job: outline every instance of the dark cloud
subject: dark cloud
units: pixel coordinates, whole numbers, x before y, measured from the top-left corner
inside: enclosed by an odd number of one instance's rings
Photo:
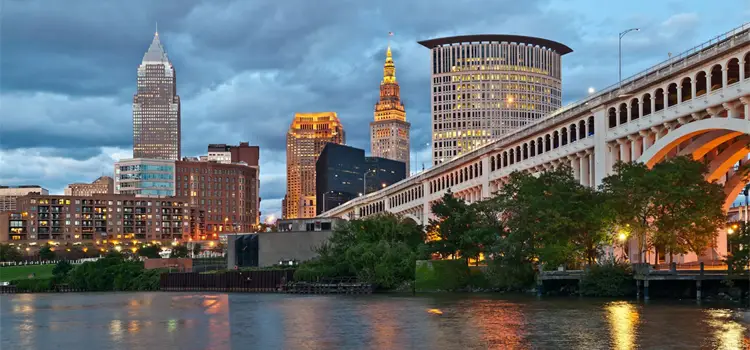
[[[647,11],[639,4],[617,3],[605,9],[588,0],[555,1],[545,0],[513,1],[509,0],[323,1],[293,0],[278,1],[198,0],[62,1],[4,0],[0,28],[0,183],[42,182],[51,189],[60,189],[69,182],[88,181],[111,169],[113,158],[128,157],[132,139],[131,103],[136,81],[136,69],[152,38],[155,24],[158,20],[160,35],[177,72],[178,92],[182,98],[183,155],[205,154],[207,143],[236,143],[244,140],[261,146],[261,193],[265,213],[278,212],[285,189],[285,135],[294,112],[336,111],[345,126],[348,145],[369,149],[369,124],[378,93],[388,31],[395,32],[392,44],[408,120],[412,123],[411,140],[414,167],[429,162],[430,123],[429,52],[415,42],[428,38],[473,33],[503,33],[539,36],[565,43],[575,51],[563,58],[563,95],[566,102],[584,97],[588,87],[602,88],[617,81],[617,32],[623,28],[642,27],[642,31],[623,40],[623,76],[630,75],[729,28],[718,28],[731,21],[741,22],[748,11],[731,11],[656,4]],[[32,163],[27,167],[15,166],[25,160]]]

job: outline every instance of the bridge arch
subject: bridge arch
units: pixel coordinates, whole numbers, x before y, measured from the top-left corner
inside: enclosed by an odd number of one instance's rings
[[[413,220],[416,224],[423,225],[422,220],[420,219],[416,216],[410,213],[404,213],[406,214],[402,214],[402,215],[404,219],[409,219]]]
[[[642,154],[638,161],[644,163],[649,167],[653,167],[657,163],[663,159],[667,154],[681,143],[695,136],[717,130],[725,130],[730,132],[745,133],[750,132],[750,121],[741,119],[727,118],[708,118],[702,120],[689,123],[671,131],[666,135],[657,141]]]

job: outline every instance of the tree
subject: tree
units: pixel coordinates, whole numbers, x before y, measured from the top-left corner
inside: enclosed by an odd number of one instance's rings
[[[313,280],[323,277],[345,277],[356,276],[360,281],[372,283],[382,288],[394,288],[404,281],[413,280],[416,260],[421,257],[419,249],[425,239],[422,227],[410,219],[406,219],[392,214],[381,214],[338,224],[329,240],[315,249],[319,256],[311,261],[302,262],[295,272],[295,280]]]
[[[704,249],[710,246],[725,218],[722,209],[724,195],[721,185],[705,181],[706,165],[686,157],[676,157],[657,164],[651,169],[640,163],[625,163],[619,162],[615,165],[613,174],[603,179],[601,190],[608,197],[608,204],[614,214],[615,222],[619,227],[628,229],[637,239],[639,250],[639,262],[643,261],[644,253],[653,247],[657,247],[671,254],[681,254],[691,251],[700,256]]]
[[[728,242],[730,250],[726,260],[728,265],[732,272],[737,273],[741,273],[750,263],[750,225],[743,223],[736,224],[731,228],[733,233],[728,235]]]
[[[7,244],[0,244],[0,261],[17,261],[21,260],[22,256],[21,252],[15,247],[11,246]]]
[[[149,258],[161,258],[160,254],[159,253],[161,249],[158,246],[154,245],[149,245],[139,249],[137,252],[139,256]]]
[[[47,246],[45,246],[40,249],[39,253],[40,259],[45,260],[54,260],[56,256],[55,252],[53,251],[51,247]]]
[[[582,185],[573,177],[571,167],[562,166],[552,170],[546,171],[536,176],[526,173],[513,173],[499,191],[498,196],[493,199],[502,214],[506,229],[498,247],[498,253],[510,260],[532,262],[538,260],[549,265],[576,265],[582,261],[592,264],[600,254],[602,245],[608,241],[608,234],[606,229],[609,213],[604,204],[604,195]]]
[[[55,277],[64,278],[73,267],[68,261],[62,260],[61,259],[55,266],[52,271],[52,272]]]
[[[472,257],[468,254],[474,254],[471,240],[467,233],[472,229],[472,225],[475,218],[474,210],[466,202],[459,198],[454,197],[450,191],[444,194],[443,198],[432,205],[432,212],[438,219],[430,219],[430,224],[427,230],[435,233],[436,239],[427,243],[430,252],[439,254],[442,258],[446,258],[450,256],[456,256],[461,252],[469,252],[466,257]]]
[[[200,254],[201,250],[202,247],[200,243],[196,242],[193,245],[192,254],[195,256],[199,254]]]
[[[170,258],[184,258],[188,257],[188,249],[186,246],[182,245],[177,245],[172,248],[172,252],[171,253]]]

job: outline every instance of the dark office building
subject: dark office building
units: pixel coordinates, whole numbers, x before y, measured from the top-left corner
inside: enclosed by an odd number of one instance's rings
[[[376,157],[364,157],[364,150],[339,144],[329,143],[325,147],[318,158],[316,165],[316,215],[332,209],[361,195],[379,190],[399,181],[406,177],[406,168],[403,162]]]

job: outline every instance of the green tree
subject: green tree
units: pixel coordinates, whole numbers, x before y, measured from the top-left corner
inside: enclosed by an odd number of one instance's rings
[[[361,219],[353,220],[339,224],[328,241],[317,248],[318,257],[310,261],[301,263],[295,273],[295,280],[313,280],[323,277],[346,277],[355,276],[361,281],[372,283],[382,288],[393,288],[405,281],[413,280],[416,260],[420,257],[419,249],[425,239],[422,227],[410,219],[405,219],[392,214],[381,214]]]
[[[8,244],[0,244],[0,261],[18,261],[22,259],[22,255],[19,249]]]
[[[733,227],[732,228],[733,233],[728,235],[729,252],[726,261],[732,272],[737,273],[741,273],[747,268],[750,263],[750,225],[746,225],[745,223],[740,223]]]
[[[468,257],[475,253],[473,244],[467,233],[472,229],[472,225],[476,217],[474,209],[463,200],[453,196],[451,192],[447,191],[441,200],[437,201],[433,204],[431,209],[433,214],[437,219],[430,219],[430,224],[427,231],[434,233],[434,239],[427,243],[429,252],[438,254],[444,258],[464,254]]]
[[[202,246],[201,245],[201,244],[196,242],[195,244],[194,242],[192,249],[193,247],[192,252],[194,256],[198,255],[201,251]]]
[[[53,269],[52,272],[54,276],[60,278],[64,278],[73,267],[68,261],[62,260],[57,263]]]
[[[178,245],[173,247],[172,248],[172,252],[171,250],[170,258],[184,258],[188,257],[188,248],[184,245]]]
[[[641,163],[616,163],[614,169],[614,173],[603,180],[601,190],[607,197],[609,206],[614,214],[614,221],[619,227],[628,229],[637,239],[639,251],[639,262],[643,261],[644,253],[651,248],[658,247],[671,254],[680,254],[694,251],[699,257],[716,236],[718,230],[725,220],[722,210],[724,195],[721,185],[705,181],[706,165],[686,157],[676,157],[657,164],[651,169]]]
[[[141,248],[137,251],[138,255],[142,257],[151,258],[155,259],[156,258],[162,258],[159,254],[161,248],[155,245],[149,245]]]
[[[40,249],[39,253],[40,259],[45,260],[54,260],[56,256],[55,252],[52,250],[50,246],[44,246]]]

